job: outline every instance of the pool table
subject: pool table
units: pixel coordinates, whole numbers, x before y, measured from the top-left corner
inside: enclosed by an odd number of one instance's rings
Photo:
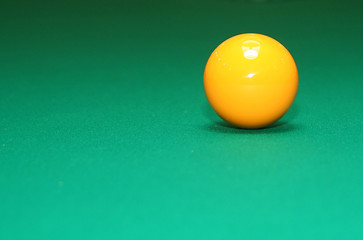
[[[157,0],[153,1],[79,0],[48,1],[2,0],[0,7],[0,240],[95,239],[149,240],[212,239],[363,239],[363,46],[363,0]],[[281,42],[294,57],[299,71],[299,90],[294,103],[285,116],[273,125],[262,129],[246,130],[232,127],[219,118],[208,104],[203,87],[203,71],[209,56],[220,43],[231,36],[251,32],[265,34]]]

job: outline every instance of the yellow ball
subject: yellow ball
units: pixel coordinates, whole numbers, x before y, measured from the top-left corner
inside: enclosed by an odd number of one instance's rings
[[[206,65],[204,75],[204,87],[207,98],[211,106],[222,119],[236,126],[244,128],[260,128],[271,124],[283,116],[291,106],[295,98],[298,87],[298,73],[296,65],[292,56],[284,46],[274,39],[264,35],[251,33],[238,35],[228,39],[218,46],[211,55]]]

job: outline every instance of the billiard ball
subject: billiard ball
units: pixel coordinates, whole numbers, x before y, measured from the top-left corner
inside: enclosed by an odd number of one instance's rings
[[[288,110],[294,101],[298,87],[298,72],[294,59],[286,48],[277,41],[270,37],[259,34],[248,33],[235,36],[228,39],[219,45],[212,53],[207,62],[204,73],[204,87],[207,99],[211,106],[221,118],[235,126],[245,128],[261,128],[269,125],[281,118]]]

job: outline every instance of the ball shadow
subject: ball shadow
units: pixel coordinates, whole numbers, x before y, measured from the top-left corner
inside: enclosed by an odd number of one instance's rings
[[[299,108],[297,104],[293,104],[287,113],[281,119],[274,123],[268,126],[262,128],[254,129],[246,129],[237,127],[229,123],[222,120],[213,110],[206,102],[203,107],[202,111],[204,116],[210,120],[210,122],[203,126],[203,129],[212,132],[224,133],[241,134],[267,134],[289,132],[302,129],[302,126],[292,122],[298,116]]]

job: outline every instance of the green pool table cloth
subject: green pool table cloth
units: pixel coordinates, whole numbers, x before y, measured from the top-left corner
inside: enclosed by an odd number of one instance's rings
[[[16,1],[4,0],[0,5],[0,240],[83,239],[208,239],[363,239],[363,85],[362,76],[363,2],[358,0],[266,0],[252,1],[234,0],[114,1],[110,0],[74,1]],[[203,91],[203,72],[207,59],[216,46],[229,37],[246,32],[262,33],[277,39],[292,53],[299,71],[299,90],[293,106],[283,118],[270,127],[258,130],[237,129],[225,124],[210,108]]]

